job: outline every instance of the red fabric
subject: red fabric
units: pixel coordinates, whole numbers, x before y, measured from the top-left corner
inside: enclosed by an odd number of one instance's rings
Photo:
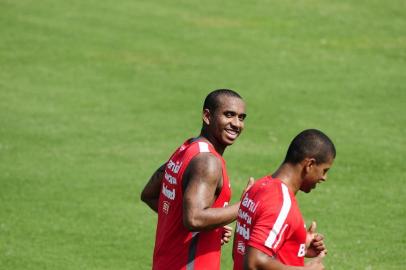
[[[243,195],[236,224],[235,239],[233,248],[234,270],[243,269],[243,265],[244,255],[248,246],[253,247],[275,258],[284,264],[295,266],[303,266],[305,249],[306,231],[304,222],[294,194],[288,190],[287,186],[278,179],[274,179],[270,176],[266,176],[255,183],[248,192]]]
[[[166,164],[159,201],[158,210],[158,220],[154,253],[153,260],[153,270],[169,270],[192,269],[197,270],[204,269],[213,270],[220,269],[221,242],[222,228],[218,228],[213,230],[193,233],[187,230],[183,224],[183,203],[182,182],[183,174],[189,163],[193,158],[202,151],[205,152],[209,151],[221,160],[222,164],[223,187],[218,197],[211,207],[223,207],[229,202],[231,195],[230,183],[228,178],[224,159],[215,150],[211,145],[201,141],[193,141],[190,139],[177,149]]]

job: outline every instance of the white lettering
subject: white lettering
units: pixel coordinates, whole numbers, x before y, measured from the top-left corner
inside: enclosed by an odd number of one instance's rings
[[[163,195],[165,195],[168,199],[173,200],[175,199],[175,189],[170,190],[165,184],[166,183],[163,183],[162,190]]]
[[[241,227],[241,225],[237,220],[236,233],[237,233],[241,235],[245,240],[248,240],[250,235],[250,229],[245,227],[247,226],[244,223]]]
[[[259,201],[258,203],[254,203],[254,201],[248,197],[248,194],[246,193],[242,202],[242,205],[247,208],[250,212],[254,213],[257,208],[259,204]]]
[[[305,244],[300,244],[299,250],[297,256],[300,257],[304,257],[305,255]]]
[[[243,220],[247,222],[249,224],[251,224],[252,220],[252,218],[247,212],[243,211],[240,208],[238,211],[238,217]]]
[[[177,183],[177,179],[174,177],[170,175],[170,174],[165,171],[165,179],[170,183],[176,185]]]
[[[176,163],[171,160],[169,160],[167,164],[167,168],[176,174],[178,173],[182,165],[182,162],[177,161]]]

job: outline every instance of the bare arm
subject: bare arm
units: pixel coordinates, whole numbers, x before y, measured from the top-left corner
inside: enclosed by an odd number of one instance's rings
[[[222,179],[222,166],[220,160],[211,153],[200,153],[190,162],[188,167],[185,172],[182,181],[186,181],[187,185],[184,191],[183,206],[183,220],[185,227],[192,231],[208,230],[228,224],[236,219],[239,206],[239,203],[221,208],[210,208],[216,198],[216,191]]]
[[[324,268],[322,263],[322,259],[324,255],[324,253],[320,256],[314,259],[304,266],[303,267],[297,266],[289,266],[282,263],[270,256],[257,249],[247,245],[247,252],[244,258],[244,269],[247,270],[323,270]]]
[[[161,185],[164,171],[165,165],[163,165],[155,171],[144,188],[141,194],[141,200],[147,204],[150,208],[156,212],[158,212],[158,202],[161,189]]]

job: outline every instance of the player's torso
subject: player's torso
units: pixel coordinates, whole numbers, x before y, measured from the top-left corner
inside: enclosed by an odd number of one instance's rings
[[[292,205],[288,217],[288,223],[291,228],[291,232],[284,242],[277,254],[277,259],[285,264],[295,266],[303,266],[304,264],[305,249],[306,235],[306,229],[304,221],[296,200],[295,197],[292,197]]]
[[[262,219],[259,224],[258,217],[265,207],[273,207],[270,203],[275,202],[283,205],[282,201],[283,197],[282,192],[278,193],[273,189],[283,189],[280,181],[276,182],[271,177],[266,177],[257,181],[255,185],[243,196],[236,223],[235,240],[233,249],[234,263],[234,270],[242,269],[243,262],[243,258],[247,248],[247,244],[253,230],[253,226],[263,227],[265,228],[258,231],[263,232],[256,236],[259,240],[265,251],[267,244],[273,247],[277,250],[276,258],[285,264],[294,265],[303,265],[303,249],[306,238],[306,231],[304,226],[304,222],[294,195],[289,192],[285,193],[289,195],[290,207],[285,219],[279,229],[282,234],[284,229],[288,232],[282,243],[280,235],[277,235],[273,238],[269,228],[265,229],[267,224],[263,223],[274,224],[281,222],[276,220],[274,216],[269,217],[269,220]],[[292,226],[288,231],[286,223]],[[267,195],[267,193],[272,193],[271,199]]]
[[[158,208],[158,221],[154,254],[154,269],[186,269],[186,265],[193,263],[196,269],[206,269],[201,267],[197,267],[200,261],[194,258],[205,252],[209,257],[219,257],[221,233],[220,229],[198,233],[192,233],[185,228],[183,224],[183,193],[182,182],[183,174],[192,159],[198,154],[204,152],[210,152],[216,155],[222,161],[223,173],[223,185],[217,198],[211,207],[222,207],[229,202],[231,195],[231,191],[224,161],[221,156],[217,154],[213,148],[205,142],[188,140],[180,147],[175,152],[168,161],[165,168]],[[218,244],[216,241],[218,237]]]
[[[243,264],[244,256],[247,250],[247,243],[250,238],[251,233],[253,224],[255,220],[255,216],[259,206],[262,207],[263,199],[254,196],[257,194],[259,189],[261,189],[263,185],[264,179],[259,179],[250,189],[249,191],[242,195],[242,200],[238,213],[236,224],[234,239],[233,254],[234,266],[234,270],[243,270]]]

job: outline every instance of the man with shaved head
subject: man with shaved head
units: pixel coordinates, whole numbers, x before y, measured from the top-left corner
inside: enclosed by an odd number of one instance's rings
[[[205,99],[202,114],[202,128],[199,136],[186,140],[152,176],[142,192],[141,199],[152,209],[158,213],[158,219],[152,269],[157,270],[198,270],[202,269],[219,270],[220,266],[221,245],[230,240],[232,227],[225,226],[236,219],[239,203],[228,205],[231,197],[231,190],[225,162],[222,156],[227,146],[232,145],[240,135],[244,127],[244,121],[246,117],[245,104],[241,96],[233,90],[227,89],[219,89],[210,93]],[[247,190],[252,183],[250,179]]]
[[[322,132],[315,129],[309,129],[301,132],[294,138],[289,147],[284,161],[274,173],[260,179],[243,195],[237,219],[233,250],[234,270],[297,270],[301,269],[314,270],[320,270],[324,269],[322,258],[327,252],[322,235],[316,233],[316,225],[314,221],[307,231],[295,195],[299,190],[308,193],[320,183],[327,180],[327,172],[332,165],[336,155],[336,151],[333,142]],[[305,265],[304,257],[315,258]]]

